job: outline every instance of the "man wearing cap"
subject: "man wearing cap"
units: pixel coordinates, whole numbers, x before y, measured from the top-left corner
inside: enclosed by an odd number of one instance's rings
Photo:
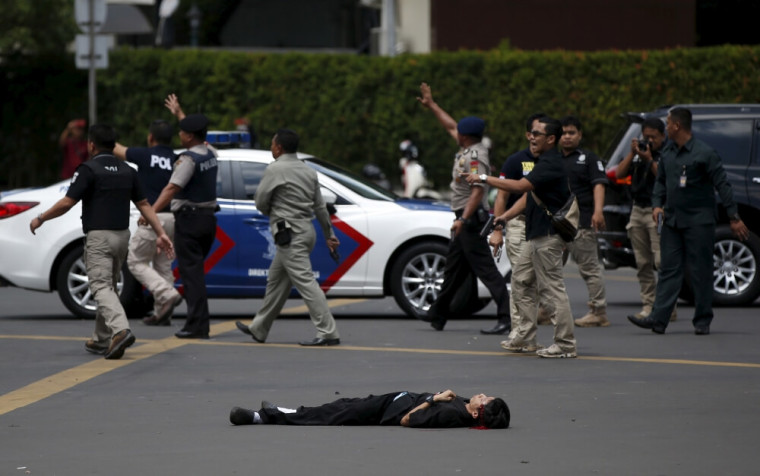
[[[204,144],[209,120],[202,114],[185,115],[180,106],[176,96],[172,94],[166,99],[166,106],[179,118],[179,134],[181,145],[188,150],[181,153],[175,163],[171,178],[154,204],[154,210],[161,210],[171,203],[170,207],[175,217],[175,244],[179,273],[183,283],[187,309],[187,317],[183,329],[174,334],[177,338],[209,339],[209,313],[204,272],[204,261],[214,243],[216,228],[216,218],[214,214],[218,208],[216,200],[217,164],[215,152]]]
[[[457,142],[461,150],[456,154],[453,166],[451,187],[452,191],[451,207],[456,217],[451,227],[452,238],[449,245],[443,283],[440,293],[426,315],[421,317],[437,330],[442,331],[450,314],[450,305],[454,296],[470,274],[474,273],[489,290],[497,306],[497,320],[505,333],[510,330],[509,296],[505,279],[497,269],[485,237],[479,235],[488,218],[487,187],[484,183],[490,172],[488,150],[481,142],[485,126],[484,120],[476,117],[467,117],[457,122],[434,101],[428,84],[422,83],[420,87],[421,97],[416,98],[421,104],[432,111],[440,123]],[[470,184],[460,176],[466,173],[478,174],[482,182]]]
[[[107,359],[120,359],[136,339],[131,331],[127,317],[116,290],[116,282],[127,252],[129,239],[130,201],[134,203],[157,234],[156,245],[172,259],[173,253],[172,244],[149,203],[144,197],[136,172],[131,168],[113,156],[116,135],[111,127],[103,124],[96,124],[90,127],[87,148],[91,159],[77,167],[65,197],[30,222],[30,229],[33,234],[44,222],[67,213],[78,201],[82,201],[82,225],[85,236],[83,259],[85,264],[90,290],[97,304],[93,337],[85,343],[85,349],[91,353],[102,355]]]
[[[146,325],[170,325],[174,308],[182,302],[182,297],[174,287],[174,276],[172,270],[172,261],[162,254],[156,252],[156,234],[143,220],[139,220],[137,229],[130,239],[127,264],[132,275],[154,296],[154,314],[143,319]],[[151,123],[147,139],[148,147],[126,147],[118,142],[114,149],[114,155],[118,158],[137,165],[137,176],[144,188],[148,202],[152,205],[170,180],[172,173],[172,164],[177,160],[171,144],[175,129],[165,120],[156,120]],[[174,217],[168,206],[162,210],[155,210],[159,220],[170,239],[174,239]]]

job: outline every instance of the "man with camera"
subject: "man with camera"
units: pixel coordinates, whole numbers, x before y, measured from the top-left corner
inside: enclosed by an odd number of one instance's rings
[[[656,283],[655,272],[660,266],[660,239],[657,229],[657,224],[652,219],[652,195],[658,168],[660,154],[667,142],[664,123],[659,118],[648,118],[642,124],[642,139],[632,139],[631,150],[616,168],[616,178],[623,178],[631,174],[631,192],[633,204],[628,224],[626,228],[633,248],[640,288],[642,310],[632,316],[637,319],[648,318],[654,304]],[[675,307],[670,320],[676,320]]]

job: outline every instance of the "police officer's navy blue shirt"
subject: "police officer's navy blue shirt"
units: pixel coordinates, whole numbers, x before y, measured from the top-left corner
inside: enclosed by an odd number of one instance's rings
[[[580,211],[579,228],[590,228],[594,207],[593,189],[598,184],[606,185],[608,182],[605,172],[603,163],[599,157],[594,153],[581,149],[577,149],[564,156],[565,166],[569,179],[571,191],[576,195]]]
[[[160,194],[171,178],[173,165],[176,159],[176,155],[170,146],[166,145],[158,145],[150,147],[129,147],[126,151],[126,160],[138,166],[138,177],[144,189],[145,194],[148,201],[151,205],[156,201]],[[160,212],[168,211],[168,205],[165,210],[161,210]]]
[[[145,198],[136,171],[124,162],[109,154],[99,154],[79,166],[73,176],[66,196],[77,201],[82,200],[82,223],[84,233],[94,230],[124,230],[129,227],[130,211],[130,201],[137,203]]]
[[[533,170],[525,177],[534,187],[533,191],[553,214],[566,203],[570,196],[568,181],[563,158],[555,148],[540,155],[536,160]],[[550,216],[534,201],[532,193],[528,193],[525,213],[526,217],[526,240],[556,234],[551,222]]]
[[[528,175],[533,170],[535,159],[531,153],[529,147],[509,156],[501,169],[500,178],[505,179],[519,180]],[[522,195],[514,193],[510,193],[506,203],[506,210],[509,210]]]

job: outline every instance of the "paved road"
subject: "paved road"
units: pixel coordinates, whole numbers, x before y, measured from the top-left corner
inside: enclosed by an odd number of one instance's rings
[[[577,329],[580,358],[563,362],[501,352],[498,336],[480,336],[477,330],[492,324],[493,304],[476,318],[451,321],[444,332],[434,332],[426,324],[402,317],[392,299],[365,301],[333,300],[343,346],[320,349],[301,348],[293,343],[313,336],[313,329],[297,299],[287,303],[294,315],[276,322],[267,345],[257,345],[234,329],[234,319],[248,319],[260,301],[212,301],[212,340],[204,342],[182,342],[172,337],[173,328],[151,328],[132,322],[138,341],[121,361],[106,361],[83,352],[82,344],[92,329],[92,322],[70,317],[55,296],[0,287],[0,475],[289,475],[293,474],[382,475],[394,474],[561,475],[758,475],[755,453],[760,425],[760,307],[718,309],[711,336],[693,336],[686,305],[663,337],[628,325],[624,315],[636,311],[637,287],[632,269],[607,272],[611,327],[600,329]],[[229,409],[236,404],[256,407],[262,398],[287,406],[319,404],[336,398],[402,390],[437,391],[449,388],[464,396],[482,391],[505,398],[513,412],[510,430],[419,430],[391,427],[231,427],[227,421]],[[585,299],[583,283],[570,265],[566,278],[575,315],[582,314]],[[550,343],[551,328],[539,328],[540,342]]]

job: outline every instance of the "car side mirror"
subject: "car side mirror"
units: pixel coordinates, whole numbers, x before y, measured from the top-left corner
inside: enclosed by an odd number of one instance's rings
[[[321,187],[321,193],[325,202],[328,212],[332,215],[337,212],[335,205],[337,201],[337,195],[330,190],[323,187]]]

